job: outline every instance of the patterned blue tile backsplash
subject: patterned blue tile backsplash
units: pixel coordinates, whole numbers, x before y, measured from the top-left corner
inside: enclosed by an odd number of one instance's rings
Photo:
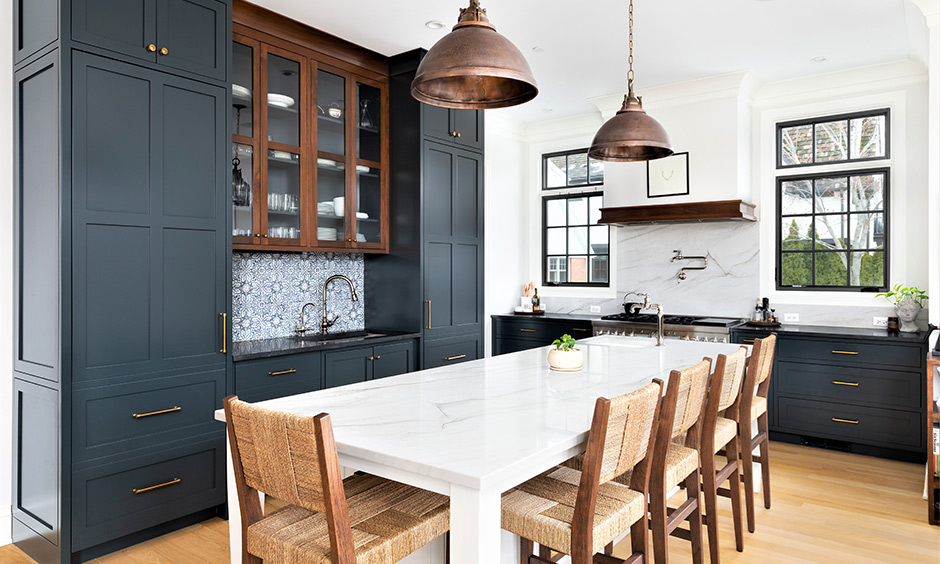
[[[328,292],[329,313],[331,317],[337,314],[341,317],[329,331],[333,333],[364,329],[364,255],[333,253],[237,253],[233,253],[233,291],[232,324],[233,340],[239,341],[288,336],[299,323],[301,307],[309,301],[316,306],[307,308],[307,326],[318,328],[321,314],[322,285],[330,275],[341,274],[352,280],[359,298],[356,303],[351,300],[348,285],[340,280],[331,283]]]

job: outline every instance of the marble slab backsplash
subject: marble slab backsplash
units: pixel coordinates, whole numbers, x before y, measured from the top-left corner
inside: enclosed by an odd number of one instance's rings
[[[364,260],[362,255],[334,253],[241,253],[235,252],[233,257],[232,336],[234,342],[288,336],[300,322],[301,307],[310,301],[316,306],[307,308],[307,326],[318,328],[321,315],[322,287],[327,277],[341,273],[352,281],[359,298],[357,302],[352,302],[348,285],[342,281],[333,281],[328,290],[329,314],[341,316],[329,332],[355,331],[364,329]]]
[[[630,292],[648,292],[652,302],[663,305],[666,314],[708,315],[746,318],[751,315],[760,287],[759,256],[759,226],[755,223],[701,223],[697,224],[634,226],[612,228],[611,236],[617,237],[617,282],[618,298],[606,300],[582,298],[545,297],[544,301],[548,312],[590,314],[590,306],[600,306],[602,314],[619,313],[624,296]],[[884,317],[896,315],[893,306],[886,302],[884,306],[860,307],[780,304],[775,306],[779,318],[785,313],[797,313],[800,317],[799,324],[853,327],[872,327],[872,316]],[[707,269],[688,271],[687,279],[680,282],[677,277],[681,267],[701,265],[697,260],[671,261],[675,249],[681,249],[684,256],[709,256]],[[922,313],[921,325],[926,328],[927,310]]]

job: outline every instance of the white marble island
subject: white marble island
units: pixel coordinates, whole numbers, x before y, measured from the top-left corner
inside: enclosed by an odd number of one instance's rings
[[[664,347],[656,347],[653,339],[604,336],[578,342],[585,358],[582,371],[566,373],[551,371],[546,361],[547,347],[269,401],[259,405],[310,416],[323,412],[331,414],[340,462],[344,467],[367,472],[451,496],[451,561],[455,564],[500,563],[500,495],[504,491],[560,463],[581,451],[589,429],[595,401],[598,396],[613,397],[638,389],[657,377],[667,381],[670,371],[692,365],[704,358],[733,353],[740,345],[669,340]],[[233,487],[229,489],[231,543],[236,547],[240,533]],[[506,551],[514,562],[517,551]],[[220,409],[215,419],[225,420]]]

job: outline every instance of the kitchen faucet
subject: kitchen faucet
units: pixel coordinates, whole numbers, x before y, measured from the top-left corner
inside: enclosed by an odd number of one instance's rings
[[[353,284],[351,280],[345,276],[341,275],[332,275],[324,283],[323,288],[321,328],[321,334],[326,334],[328,329],[333,326],[340,317],[337,313],[331,321],[329,318],[327,307],[327,289],[331,281],[339,279],[344,281],[349,285],[352,301],[355,302],[359,300]]]
[[[300,326],[295,328],[294,332],[300,335],[303,335],[313,329],[306,326],[305,313],[307,307],[311,306],[315,307],[315,303],[310,302],[303,304],[301,311],[300,322]]]
[[[644,304],[635,304],[631,306],[630,313],[634,314],[639,312],[641,310],[656,310],[657,314],[658,331],[657,336],[657,346],[664,346],[663,312],[661,305],[657,304],[650,304],[649,294],[636,292],[635,295],[644,297]]]

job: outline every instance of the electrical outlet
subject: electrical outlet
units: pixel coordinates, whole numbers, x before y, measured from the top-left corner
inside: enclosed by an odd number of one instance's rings
[[[799,322],[799,314],[797,313],[785,313],[784,316],[784,321],[789,323],[792,322]]]
[[[590,307],[590,312],[593,313],[601,313],[601,307],[599,306],[593,305],[591,306]]]
[[[873,317],[873,326],[880,327],[887,327],[887,317]]]

